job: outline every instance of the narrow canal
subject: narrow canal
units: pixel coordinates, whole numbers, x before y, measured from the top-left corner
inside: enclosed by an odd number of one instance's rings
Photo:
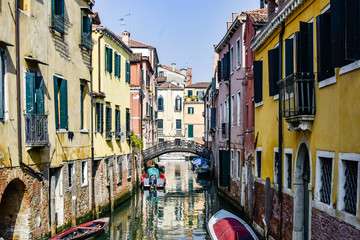
[[[216,187],[211,180],[198,179],[191,169],[190,162],[169,160],[169,161],[162,162],[166,168],[165,175],[167,179],[167,184],[165,190],[151,191],[147,190],[139,191],[130,199],[117,208],[111,219],[112,220],[105,232],[96,238],[97,240],[104,239],[206,239],[210,239],[206,225],[210,217],[220,209],[225,209],[239,216],[239,212],[232,208],[228,203],[224,203],[218,196]]]

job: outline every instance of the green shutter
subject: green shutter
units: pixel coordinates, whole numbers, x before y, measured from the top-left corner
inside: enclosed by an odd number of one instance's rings
[[[118,55],[115,51],[114,56],[114,63],[115,67],[114,68],[115,76],[118,77],[119,77],[118,74]]]
[[[36,76],[36,90],[35,94],[36,104],[36,112],[37,114],[41,114],[43,115],[45,111],[44,110],[44,98],[43,81],[43,77],[41,76]]]
[[[53,77],[54,91],[54,103],[55,119],[56,129],[60,128],[59,127],[59,117],[58,100],[58,80],[56,76]]]
[[[188,136],[189,138],[193,138],[193,125],[188,125]]]
[[[83,26],[83,32],[89,34],[90,34],[91,30],[90,32],[90,18],[88,16],[84,15],[83,16],[83,24],[82,22]]]
[[[106,132],[112,131],[111,130],[111,108],[107,107],[106,108]]]
[[[127,60],[126,65],[126,82],[129,83],[130,83],[130,64]]]
[[[118,66],[119,70],[118,68],[119,79],[121,76],[121,55],[118,55]]]
[[[4,69],[3,53],[1,50],[0,53],[0,119],[3,119],[4,117],[4,74],[5,76]]]
[[[67,84],[67,80],[63,79],[61,80],[60,89],[60,128],[67,129],[68,127],[68,103]]]
[[[163,129],[163,119],[159,119],[158,122],[158,129]]]
[[[100,133],[103,133],[104,129],[103,130],[104,126],[104,106],[102,102],[100,105]]]
[[[182,98],[180,96],[180,109],[179,109],[181,112],[182,108]]]
[[[54,15],[55,13],[55,0],[51,0],[51,14]]]
[[[112,55],[113,52],[112,49],[109,48],[108,50],[109,52],[109,56],[108,54],[109,58],[109,62],[108,60],[109,66],[109,72],[112,73],[112,65],[113,67],[112,58],[113,53]]]
[[[36,113],[35,96],[35,74],[33,73],[26,73],[26,112],[29,114],[34,114]]]
[[[102,133],[101,132],[101,110],[100,103],[97,102],[96,105],[96,132]]]
[[[105,49],[105,53],[106,65],[105,63],[106,67],[106,71],[110,73],[112,72],[112,49],[110,49],[110,48],[106,46]]]
[[[269,95],[272,96],[273,96],[279,93],[279,90],[277,85],[277,81],[279,81],[279,49],[277,48],[273,49],[268,51],[268,62],[269,82]]]

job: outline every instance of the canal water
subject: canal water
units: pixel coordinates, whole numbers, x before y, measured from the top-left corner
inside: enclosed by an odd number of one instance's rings
[[[216,187],[212,180],[200,179],[194,174],[189,161],[182,161],[170,160],[162,162],[165,167],[165,175],[167,179],[166,189],[162,190],[150,190],[139,191],[130,199],[117,208],[111,217],[111,221],[104,233],[96,238],[96,240],[110,239],[112,240],[121,239],[210,239],[206,225],[211,216],[219,210],[223,208],[239,216],[239,212],[231,207],[228,203],[224,203],[218,196]]]

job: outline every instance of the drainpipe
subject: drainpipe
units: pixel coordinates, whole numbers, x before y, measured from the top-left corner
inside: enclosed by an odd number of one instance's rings
[[[282,128],[282,114],[281,109],[282,103],[282,99],[279,91],[279,110],[278,108],[279,114],[279,127],[278,132],[279,136],[278,137],[279,155],[278,164],[279,168],[278,175],[278,184],[279,188],[278,193],[280,201],[280,220],[279,229],[280,239],[282,239],[281,228],[282,230],[282,218],[283,208],[282,203],[283,203],[282,182],[282,159],[283,149]],[[282,74],[283,66],[282,62],[283,48],[283,36],[285,28],[285,26],[284,22],[282,22],[281,29],[279,37],[279,75],[281,80],[282,78]]]
[[[20,86],[21,88],[20,71],[20,49],[19,42],[20,44],[19,37],[20,39],[19,22],[19,1],[17,0],[15,2],[15,35],[16,55],[16,72],[17,92],[17,121],[18,141],[18,151],[19,163],[21,167],[22,165],[22,130],[21,111],[21,91]]]
[[[94,155],[94,115],[93,117],[94,111],[94,105],[93,84],[93,77],[92,56],[92,51],[90,51],[90,65],[89,69],[90,73],[90,80],[91,96],[90,94],[91,100],[91,127],[90,132],[91,130],[91,166],[92,164],[91,171],[91,187],[92,185],[91,194],[91,207],[93,219],[95,219],[95,207],[96,209],[95,200],[95,174],[94,170],[95,166]],[[91,17],[90,25],[90,29],[92,29],[92,19]],[[99,73],[99,77],[100,75],[100,68],[98,69]],[[98,59],[99,63],[100,65],[100,59]],[[91,30],[91,34],[92,36],[92,32]],[[100,52],[100,47],[99,50]]]
[[[98,89],[99,93],[101,93],[101,48],[100,41],[101,39],[104,35],[105,34],[104,31],[101,32],[101,34],[98,38],[98,86],[99,84]]]
[[[229,75],[229,98],[228,103],[229,109],[228,116],[229,114],[228,123],[228,131],[229,153],[230,165],[231,163],[231,131],[231,106],[231,81],[230,72]],[[230,44],[228,41],[227,46],[228,44],[228,50],[230,54]],[[231,175],[231,173],[229,173],[229,178]],[[229,185],[229,189],[230,191],[230,187]]]

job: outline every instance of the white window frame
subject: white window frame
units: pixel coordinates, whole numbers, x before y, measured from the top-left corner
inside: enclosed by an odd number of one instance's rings
[[[234,113],[234,106],[235,98],[234,93],[231,97],[231,107],[232,105],[231,110],[231,126],[234,126],[235,125],[234,116],[235,118]]]
[[[237,174],[237,179],[240,179],[241,171],[241,152],[239,149],[237,152],[237,162],[236,160],[237,164],[237,172],[236,170]]]
[[[261,154],[261,160],[260,158],[261,165],[263,164],[262,161],[262,155],[263,157],[262,151],[262,147],[258,147],[256,148],[255,163],[255,172],[254,176],[257,178],[258,178],[262,179],[261,178],[262,169],[260,169],[260,178],[258,175],[258,161],[257,156],[258,158],[258,152],[262,153]]]
[[[240,39],[240,37],[239,37],[236,42],[237,52],[236,51],[237,61],[237,68],[238,70],[241,66],[242,62],[242,56],[241,52],[242,53],[241,49],[242,47]]]
[[[343,213],[349,218],[353,217],[357,219],[358,221],[359,213],[359,204],[360,182],[360,154],[358,153],[339,153],[338,166],[338,173],[337,200],[337,209]],[[344,209],[344,199],[345,193],[343,187],[343,186],[345,182],[345,170],[344,161],[357,161],[358,163],[358,171],[357,194],[357,202],[356,206],[357,206],[355,217],[353,214],[347,213]]]
[[[224,123],[226,123],[228,122],[227,119],[228,121],[227,116],[227,110],[226,112],[227,108],[227,100],[224,100],[224,114],[223,112],[224,116]]]
[[[222,113],[223,115],[222,110],[223,106],[221,102],[220,105],[220,109],[219,113],[220,123],[220,128],[223,121],[223,118]]]
[[[88,184],[88,168],[87,161],[85,160],[81,162],[81,179],[82,187],[85,186],[89,185]],[[85,167],[83,170],[83,163],[85,163]],[[83,177],[84,175],[84,179]]]
[[[240,126],[241,122],[241,91],[238,91],[237,94],[237,125]]]
[[[283,187],[286,189],[290,189],[287,187],[288,183],[288,166],[289,168],[286,156],[289,155],[291,155],[291,160],[292,166],[291,173],[292,185],[293,183],[294,161],[293,156],[294,158],[293,149],[285,148],[284,151],[284,155],[283,160],[284,164],[283,175]]]
[[[73,179],[75,176],[75,163],[73,162],[68,162],[68,174],[67,179],[68,177],[68,183],[69,189],[71,189],[73,185],[72,184]],[[71,181],[69,181],[69,165],[72,165],[72,171],[70,175],[71,179]]]
[[[276,171],[274,170],[276,170],[275,167],[276,166],[275,157],[277,152],[279,157],[279,151],[278,147],[274,147],[273,154],[273,165],[274,163],[273,167],[274,165],[273,178],[274,176],[273,181],[274,184],[279,184],[277,181]],[[279,172],[279,169],[278,170]]]
[[[317,150],[316,153],[316,166],[315,179],[314,200],[320,204],[331,207],[332,209],[333,197],[334,177],[334,168],[335,156],[335,152],[333,152]],[[331,185],[330,204],[328,204],[321,202],[320,190],[322,186],[321,182],[322,172],[321,168],[322,166],[320,157],[321,158],[328,158],[332,160],[332,168]]]

